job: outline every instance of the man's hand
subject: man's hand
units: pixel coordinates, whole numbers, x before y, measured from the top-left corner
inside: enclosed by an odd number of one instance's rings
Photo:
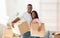
[[[14,23],[12,23],[12,27],[14,28]]]
[[[6,25],[9,25],[14,28],[14,23],[18,22],[20,19],[18,16],[17,18],[16,18],[11,22]]]
[[[7,23],[7,26],[12,28],[13,27],[14,29],[14,23]]]

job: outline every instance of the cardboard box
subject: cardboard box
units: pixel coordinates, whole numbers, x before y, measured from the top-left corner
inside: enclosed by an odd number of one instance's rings
[[[27,22],[26,21],[22,23],[23,24],[18,25],[19,30],[21,35],[29,31],[30,31],[30,29]]]
[[[13,37],[13,33],[11,29],[7,28],[3,30],[3,33],[2,38],[12,38]]]
[[[31,36],[43,37],[44,37],[45,31],[44,23],[40,24],[42,25],[41,30],[39,33],[37,29],[38,29],[38,24],[36,23],[32,23],[31,26]]]
[[[54,38],[60,38],[60,35],[56,34],[58,35],[54,35]]]
[[[55,32],[54,34],[54,38],[60,38],[60,32]]]
[[[20,38],[18,36],[14,36],[14,32],[13,34],[12,30],[8,24],[8,27],[3,30],[3,33],[2,38]]]

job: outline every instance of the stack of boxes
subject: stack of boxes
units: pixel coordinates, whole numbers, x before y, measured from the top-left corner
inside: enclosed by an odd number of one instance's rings
[[[2,38],[18,38],[20,37],[16,36],[15,35],[12,31],[11,27],[8,23],[7,28],[4,29],[3,32]]]

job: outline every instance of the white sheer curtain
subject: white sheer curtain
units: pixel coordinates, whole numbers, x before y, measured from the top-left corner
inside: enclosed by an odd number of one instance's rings
[[[57,0],[40,0],[40,8],[41,12],[40,10],[41,14],[41,18],[43,23],[45,23],[46,30],[52,31],[56,31],[57,29]]]
[[[58,31],[60,31],[60,0],[58,0],[58,14],[57,12],[58,16]]]

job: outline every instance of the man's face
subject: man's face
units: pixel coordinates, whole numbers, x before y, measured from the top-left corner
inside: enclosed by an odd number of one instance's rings
[[[32,6],[27,6],[27,10],[30,14],[32,10]]]

